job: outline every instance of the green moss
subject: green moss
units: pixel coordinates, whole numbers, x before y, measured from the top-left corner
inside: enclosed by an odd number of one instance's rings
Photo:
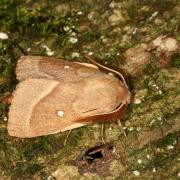
[[[174,132],[176,133],[172,133],[166,136],[166,138],[164,138],[156,142],[159,146],[159,148],[167,148],[168,145],[172,145],[178,142],[180,137],[177,136],[178,132]]]
[[[87,43],[89,43],[94,41],[100,38],[101,34],[99,33],[85,32],[84,31],[81,35],[82,40]]]
[[[130,154],[128,161],[129,161],[129,170],[133,171],[136,170],[141,171],[141,173],[146,172],[153,169],[154,168],[158,169],[159,168],[164,168],[168,166],[170,162],[176,159],[178,151],[178,149],[176,149],[177,144],[176,144],[178,141],[177,136],[178,132],[176,132],[171,134],[170,134],[167,136],[158,141],[156,141],[152,142],[141,149],[134,151]],[[167,149],[169,145],[173,145],[172,144],[174,145],[174,149]],[[159,149],[159,151],[156,150]]]
[[[161,13],[167,10],[170,10],[171,9],[176,5],[177,1],[176,0],[172,1],[166,0],[161,0],[157,1],[155,0],[151,0],[153,1],[149,1],[149,4],[154,8],[161,12]]]
[[[171,57],[171,65],[174,67],[180,67],[180,54],[177,53],[175,54]]]
[[[38,172],[43,168],[40,164],[34,163],[30,164],[29,164],[26,171],[31,174],[34,174]]]
[[[136,15],[139,15],[139,11],[138,13],[140,6],[140,2],[138,1],[130,1],[127,8],[128,8],[128,14],[130,18],[134,18],[138,16]]]

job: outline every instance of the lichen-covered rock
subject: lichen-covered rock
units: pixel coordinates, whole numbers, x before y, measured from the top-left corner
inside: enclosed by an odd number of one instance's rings
[[[158,37],[154,40],[152,41],[153,45],[158,49],[155,50],[165,52],[169,51],[167,52],[177,51],[179,47],[178,44],[178,42],[175,38],[171,37],[164,36],[160,36]]]
[[[61,3],[56,6],[56,10],[60,13],[62,13],[67,14],[70,10],[70,4],[66,3]]]
[[[113,12],[109,17],[108,19],[111,24],[112,25],[116,25],[121,23],[125,23],[129,18],[127,12],[125,8],[123,8],[123,3],[115,3],[112,5],[111,3],[110,6],[111,7],[113,8]]]
[[[170,66],[171,57],[172,57],[174,53],[178,52],[180,49],[178,41],[173,37],[169,37],[165,35],[161,35],[155,39],[150,43],[149,42],[149,47],[154,50],[152,51],[155,56],[157,57],[158,61],[161,66],[166,67]]]
[[[149,52],[146,51],[148,46],[147,44],[141,43],[143,44],[139,44],[134,47],[127,50],[124,54],[125,59],[124,62],[125,60],[125,65],[123,67],[126,71],[132,75],[134,75],[142,71],[143,68],[144,70],[145,65],[147,65],[150,61],[150,56],[151,56]]]
[[[147,89],[144,89],[137,91],[135,95],[133,100],[134,104],[140,104],[144,99],[145,101],[145,99],[147,95],[148,90]]]
[[[89,180],[98,179],[101,177],[96,174],[88,173],[87,173],[83,175],[82,175],[78,173],[78,169],[76,167],[72,166],[62,166],[60,167],[55,171],[52,173],[52,177],[56,178],[56,180],[63,180],[61,179],[66,180]]]

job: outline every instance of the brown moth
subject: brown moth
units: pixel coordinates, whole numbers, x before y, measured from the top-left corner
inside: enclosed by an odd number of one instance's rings
[[[8,131],[9,135],[24,138],[36,137],[64,131],[76,128],[95,122],[110,122],[121,116],[125,110],[130,99],[130,93],[125,80],[121,73],[101,65],[89,58],[93,64],[87,63],[71,62],[61,59],[38,56],[23,56],[18,61],[16,71],[17,78],[19,82],[14,92],[8,116],[9,116],[8,125]]]

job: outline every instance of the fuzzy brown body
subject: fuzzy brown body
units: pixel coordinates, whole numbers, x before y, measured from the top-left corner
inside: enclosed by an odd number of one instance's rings
[[[69,62],[61,59],[37,56],[24,56],[19,59],[16,70],[17,79],[20,81],[16,89],[13,94],[13,97],[9,112],[8,131],[11,136],[26,138],[51,134],[76,128],[94,122],[110,122],[122,115],[125,110],[130,98],[130,93],[123,77],[121,74],[115,71],[105,67],[95,62],[93,63],[96,65],[73,62]],[[105,73],[99,70],[103,68],[107,71],[119,76],[119,80],[117,77]]]

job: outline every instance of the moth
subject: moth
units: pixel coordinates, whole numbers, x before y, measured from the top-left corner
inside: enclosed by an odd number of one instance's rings
[[[123,75],[119,72],[104,66],[94,61],[91,57],[86,57],[92,62],[90,63],[71,62],[66,60],[40,56],[23,56],[17,61],[16,74],[19,83],[14,91],[8,115],[8,123],[7,127],[9,135],[22,138],[28,138],[52,134],[69,130],[97,122],[111,122],[122,116],[130,100],[130,92]]]

